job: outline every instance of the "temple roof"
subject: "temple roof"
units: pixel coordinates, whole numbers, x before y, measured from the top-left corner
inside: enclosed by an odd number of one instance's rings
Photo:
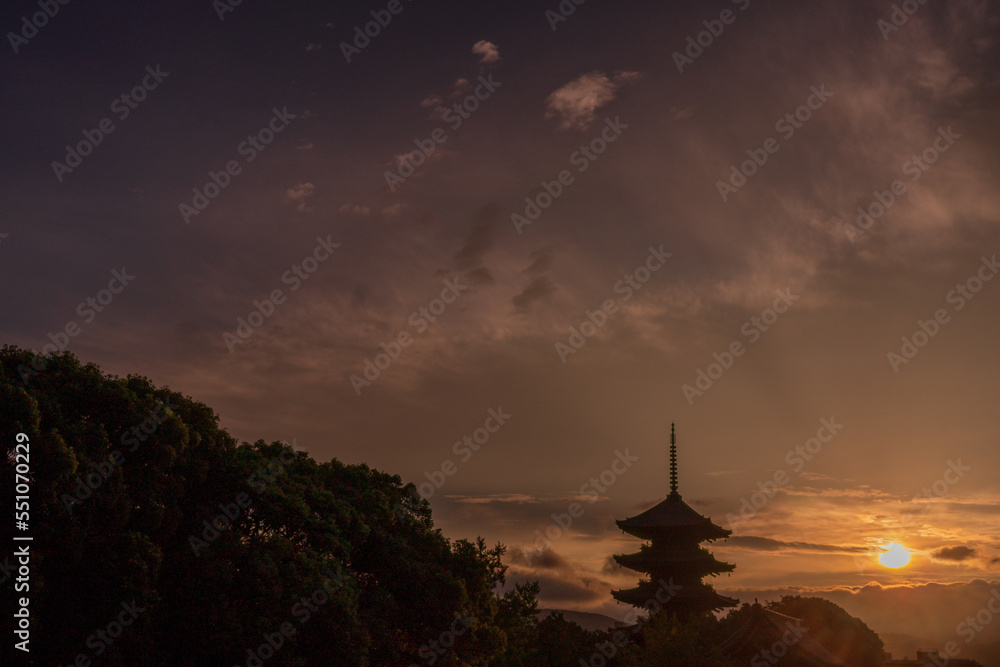
[[[698,613],[737,606],[740,601],[719,594],[709,585],[700,582],[678,587],[663,604],[663,608],[676,612]],[[662,589],[662,583],[655,583],[647,580],[640,582],[638,586],[630,589],[614,590],[610,593],[616,600],[639,607],[645,607],[650,600],[662,601],[657,595]]]
[[[676,492],[672,492],[666,499],[653,507],[635,516],[616,521],[617,525],[624,531],[644,539],[669,535],[673,533],[685,533],[703,540],[712,540],[728,537],[732,532],[712,523],[710,519],[701,515],[686,504]]]
[[[700,547],[693,549],[683,549],[679,550],[650,548],[644,546],[636,553],[612,556],[619,565],[635,570],[648,573],[669,568],[679,573],[696,571],[703,575],[732,571],[735,566],[731,564],[719,561],[708,551]]]
[[[787,660],[794,664],[806,667],[851,667],[845,661],[817,640],[802,623],[801,619],[787,616],[766,608],[758,604],[754,604],[748,619],[736,632],[719,646],[716,652],[733,657],[746,657],[741,653],[749,647],[751,649],[762,641],[766,643],[783,641],[788,647]],[[795,642],[790,645],[783,638],[789,630],[797,628],[802,630],[793,633],[796,637]]]
[[[693,539],[697,541],[720,539],[730,536],[731,532],[712,523],[710,519],[699,514],[684,502],[678,492],[675,426],[671,423],[670,448],[670,493],[664,501],[638,515],[621,520],[616,520],[616,524],[624,531],[641,538],[646,539],[675,537]]]

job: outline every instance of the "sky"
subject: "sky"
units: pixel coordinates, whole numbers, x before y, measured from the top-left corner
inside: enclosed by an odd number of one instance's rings
[[[681,496],[734,535],[710,548],[737,569],[713,581],[718,590],[746,601],[793,592],[829,597],[877,629],[948,641],[1000,584],[1000,429],[996,417],[1000,251],[999,10],[996,2],[680,2],[278,3],[274,2],[68,3],[46,17],[35,2],[4,5],[0,153],[0,341],[36,350],[65,349],[115,375],[140,374],[211,406],[236,439],[285,441],[323,461],[363,462],[418,484],[445,535],[507,544],[510,582],[539,579],[541,605],[625,616],[608,591],[633,586],[639,576],[608,561],[641,545],[613,524],[661,501],[669,490],[668,433],[676,422]],[[880,565],[876,556],[892,541],[911,549],[911,564],[895,570]],[[998,624],[976,631],[976,641],[1000,640]]]

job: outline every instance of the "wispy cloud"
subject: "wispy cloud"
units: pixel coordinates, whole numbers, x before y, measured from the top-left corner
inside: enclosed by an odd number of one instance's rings
[[[307,201],[313,194],[315,190],[315,185],[311,183],[301,183],[287,190],[285,194],[286,199],[295,202],[295,210],[303,213],[312,211],[315,209],[309,206]]]
[[[595,120],[597,110],[614,100],[620,87],[637,82],[641,76],[638,72],[620,71],[611,76],[596,70],[579,77],[551,93],[546,100],[546,119],[556,119],[558,128],[564,130],[584,130]]]
[[[547,276],[540,276],[531,280],[525,288],[511,299],[512,304],[516,313],[521,314],[527,312],[532,304],[545,298],[554,293],[557,289],[555,283]]]
[[[480,40],[473,45],[472,52],[480,57],[479,64],[489,64],[494,63],[500,60],[500,55],[498,47],[494,44],[488,41]]]
[[[483,504],[506,503],[515,503],[519,504],[528,503],[537,503],[546,502],[546,498],[524,494],[493,494],[481,496],[471,496],[449,495],[443,496],[451,499],[455,502],[466,504]]]
[[[763,551],[811,551],[831,553],[867,553],[870,549],[865,546],[845,546],[829,545],[801,542],[787,542],[769,538],[756,536],[732,536],[727,539],[727,544],[737,547]]]

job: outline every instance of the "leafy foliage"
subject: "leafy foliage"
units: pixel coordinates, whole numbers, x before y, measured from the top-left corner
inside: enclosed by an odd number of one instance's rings
[[[635,667],[664,664],[679,667],[729,667],[735,663],[715,653],[721,636],[720,623],[712,615],[693,616],[682,623],[675,615],[662,611],[652,616],[643,626],[641,643],[625,647],[617,664],[622,667]]]
[[[495,591],[504,583],[503,546],[488,548],[482,540],[449,542],[433,525],[429,505],[398,477],[358,465],[320,463],[280,442],[238,443],[218,425],[218,416],[208,407],[137,376],[111,377],[65,353],[41,358],[10,346],[0,351],[0,430],[6,434],[27,433],[31,442],[32,586],[33,633],[32,655],[39,664],[69,664],[80,652],[107,665],[255,665],[254,653],[270,665],[521,665],[537,639],[536,584],[519,586],[500,596]],[[142,613],[109,644],[96,638],[132,600]],[[0,475],[13,480],[13,437],[5,440]],[[269,651],[268,636],[280,647]]]

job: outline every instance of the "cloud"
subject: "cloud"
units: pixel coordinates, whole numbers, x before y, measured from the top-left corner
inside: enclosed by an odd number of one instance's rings
[[[420,103],[420,108],[435,108],[443,105],[444,101],[441,97],[435,94],[432,94],[425,97]]]
[[[522,272],[530,275],[537,276],[542,274],[552,267],[554,260],[554,250],[552,246],[547,246],[532,252],[529,257],[534,261],[525,269]]]
[[[800,473],[800,477],[808,481],[836,481],[836,479],[828,475],[820,473],[809,471],[804,471]]]
[[[470,81],[464,77],[458,77],[453,83],[450,91],[447,95],[447,99],[452,101],[457,100],[469,94],[474,91],[474,87]],[[443,100],[441,105],[435,108],[435,112],[442,112],[447,109],[443,105]],[[428,101],[436,96],[432,95],[423,101]]]
[[[350,303],[352,308],[363,311],[366,307],[369,300],[370,290],[365,284],[358,284],[351,292]]]
[[[417,171],[410,178],[418,178],[422,176],[424,172],[415,169],[425,163],[428,164],[435,163],[445,155],[446,151],[439,145],[435,150],[428,155],[418,148],[405,153],[395,154],[389,164],[393,169],[397,170],[406,165],[409,169]]]
[[[495,44],[484,40],[480,40],[473,45],[472,52],[480,57],[479,64],[489,64],[494,63],[500,60],[500,56],[498,48]]]
[[[550,548],[546,548],[542,551],[528,552],[517,546],[512,546],[509,551],[511,564],[525,567],[545,569],[572,569],[567,560]]]
[[[492,234],[497,224],[502,211],[498,203],[490,203],[479,208],[474,215],[472,227],[462,246],[455,254],[453,258],[458,269],[470,269],[479,265],[485,254],[493,247]]]
[[[307,143],[297,146],[296,149],[305,151],[307,150],[311,150],[314,148],[314,144],[310,142],[307,142]]]
[[[475,86],[467,77],[458,77],[452,84],[450,91],[445,94],[429,93],[422,98],[419,104],[421,108],[430,110],[429,119],[441,119],[448,110],[447,104],[461,99],[474,92]],[[480,56],[480,64],[491,64],[500,61],[499,52],[495,44],[481,40],[475,44],[472,51]]]
[[[556,284],[545,274],[554,264],[554,250],[552,246],[547,246],[531,252],[529,257],[532,261],[521,273],[533,277],[527,286],[512,298],[512,304],[516,313],[521,314],[525,313],[533,303],[542,299],[558,290]]]
[[[606,558],[602,567],[601,572],[607,574],[619,574],[626,570],[614,560],[613,556],[609,555]]]
[[[757,536],[732,536],[727,539],[726,544],[753,550],[766,551],[816,551],[834,553],[867,553],[869,548],[861,546],[842,546],[818,544],[802,542],[788,542]]]
[[[558,119],[558,128],[564,130],[582,130],[589,126],[595,119],[596,110],[614,100],[617,92],[622,86],[633,83],[642,76],[637,72],[618,72],[609,78],[606,74],[595,70],[574,80],[551,93],[546,100],[546,119],[554,118]]]
[[[447,495],[446,497],[460,503],[471,504],[514,503],[535,503],[544,502],[545,499],[539,497],[523,494],[493,494],[482,496],[463,496]]]
[[[312,211],[314,208],[308,206],[307,200],[314,193],[315,187],[312,183],[301,183],[287,190],[285,194],[286,199],[296,202],[295,210],[303,213]]]
[[[668,112],[671,118],[676,121],[685,120],[691,118],[694,114],[694,107],[687,107],[671,106]]]
[[[471,228],[461,248],[454,254],[453,259],[457,269],[466,271],[465,278],[477,287],[494,285],[496,281],[491,271],[481,264],[485,255],[495,246],[492,238],[493,232],[499,223],[502,213],[501,207],[495,203],[489,203],[479,208],[474,215]]]
[[[356,204],[345,204],[337,211],[342,214],[348,214],[358,216],[371,216],[371,211],[370,207]]]
[[[380,212],[382,216],[388,218],[392,218],[398,216],[403,208],[403,204],[398,203],[385,207]]]
[[[555,292],[557,288],[550,278],[546,276],[540,276],[535,278],[518,294],[512,298],[512,304],[516,312],[520,314],[526,312],[533,303],[546,297]]]
[[[936,559],[960,562],[977,557],[976,550],[966,546],[961,545],[952,547],[944,547],[936,551],[932,554]]]
[[[575,566],[564,557],[548,547],[542,550],[527,551],[515,546],[508,550],[510,568],[505,590],[511,589],[515,585],[537,580],[540,586],[539,601],[544,606],[559,606],[568,603],[577,605],[582,604],[591,605],[608,597],[611,587],[610,583],[603,580],[587,569]]]
[[[611,586],[605,582],[589,578],[579,578],[574,575],[545,571],[541,572],[533,572],[530,576],[508,575],[508,586],[512,589],[514,584],[522,584],[537,580],[540,586],[539,603],[547,607],[571,604],[591,604],[601,601],[608,596]]]
[[[465,276],[477,287],[481,286],[494,285],[496,281],[488,268],[480,267],[468,272]]]

